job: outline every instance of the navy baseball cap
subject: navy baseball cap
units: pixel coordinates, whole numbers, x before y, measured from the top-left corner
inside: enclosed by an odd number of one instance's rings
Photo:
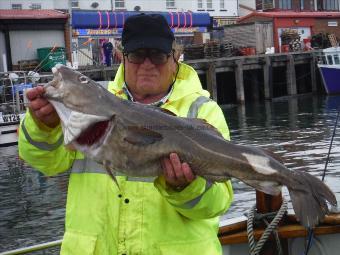
[[[173,33],[170,28],[166,19],[162,15],[158,14],[143,14],[134,15],[127,18],[125,22],[122,34],[122,44],[124,52],[130,52],[139,49],[143,48],[152,49],[157,49],[162,51],[166,53],[170,53],[172,49],[172,45],[175,38]]]

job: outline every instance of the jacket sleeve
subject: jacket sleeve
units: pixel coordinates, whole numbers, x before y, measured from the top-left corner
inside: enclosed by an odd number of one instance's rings
[[[200,177],[199,176],[183,190],[179,192],[167,187],[164,177],[162,176],[155,179],[155,186],[166,200],[180,213],[184,216],[193,219],[205,219],[215,217],[221,215],[229,208],[233,198],[233,190],[230,180],[222,183],[211,183]],[[224,138],[229,140],[229,130],[222,111],[218,105],[212,101],[202,105],[198,113],[198,117],[206,120],[210,124],[217,128],[220,131]]]
[[[61,126],[52,129],[39,122],[40,121],[34,119],[29,110],[25,113],[25,118],[21,121],[20,125],[18,145],[19,153],[20,158],[24,159],[26,162],[34,168],[49,176],[58,174],[69,169],[75,159],[76,153],[75,151],[71,151],[65,148],[63,141],[63,136]]]

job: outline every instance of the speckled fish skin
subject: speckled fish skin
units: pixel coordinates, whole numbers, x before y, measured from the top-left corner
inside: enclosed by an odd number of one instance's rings
[[[176,152],[183,162],[188,162],[195,174],[203,177],[210,181],[225,181],[233,177],[267,194],[276,195],[280,193],[282,185],[287,186],[289,191],[295,213],[301,224],[307,227],[313,227],[321,221],[328,212],[327,202],[335,206],[337,202],[332,191],[316,177],[301,171],[292,171],[262,149],[250,146],[243,146],[232,143],[223,139],[215,129],[201,120],[176,117],[156,107],[144,105],[120,99],[92,80],[80,73],[60,64],[53,68],[55,78],[45,86],[45,96],[55,107],[61,119],[63,129],[65,144],[70,145],[96,161],[108,165],[113,172],[118,171],[129,176],[142,177],[157,176],[162,174],[160,159],[167,156],[172,152]],[[95,132],[95,136],[87,139],[86,136]],[[99,131],[99,126],[104,127],[102,132]]]

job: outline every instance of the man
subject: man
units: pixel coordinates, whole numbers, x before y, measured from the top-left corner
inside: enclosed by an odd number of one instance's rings
[[[103,44],[103,50],[105,58],[105,62],[107,66],[111,66],[111,60],[113,56],[113,44],[109,41],[105,41]]]
[[[195,176],[188,163],[181,161],[175,152],[170,154],[168,158],[162,159],[161,164],[164,171],[164,176],[140,179],[123,176],[116,176],[120,190],[109,177],[103,167],[85,158],[80,152],[68,151],[61,143],[62,139],[59,118],[52,106],[42,98],[43,88],[36,88],[27,92],[27,97],[31,100],[27,114],[21,125],[19,144],[20,156],[34,167],[48,175],[53,175],[71,169],[66,210],[66,228],[61,250],[61,254],[96,254],[100,255],[125,254],[221,254],[221,248],[217,235],[219,216],[229,208],[233,195],[231,183],[210,183],[199,176]],[[141,14],[127,18],[122,36],[123,62],[117,72],[114,82],[110,82],[108,89],[117,96],[143,104],[151,104],[168,110],[179,116],[203,118],[220,130],[225,138],[229,139],[229,132],[221,110],[216,103],[208,98],[209,93],[203,90],[196,72],[190,67],[177,61],[173,48],[174,36],[162,15],[149,15]]]

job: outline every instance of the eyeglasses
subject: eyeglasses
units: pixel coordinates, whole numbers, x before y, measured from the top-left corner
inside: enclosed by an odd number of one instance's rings
[[[129,62],[135,64],[142,64],[145,60],[146,56],[154,65],[160,65],[164,64],[169,60],[167,59],[171,56],[172,52],[168,54],[158,50],[152,49],[141,49],[132,52],[124,53],[124,56],[126,56]]]

